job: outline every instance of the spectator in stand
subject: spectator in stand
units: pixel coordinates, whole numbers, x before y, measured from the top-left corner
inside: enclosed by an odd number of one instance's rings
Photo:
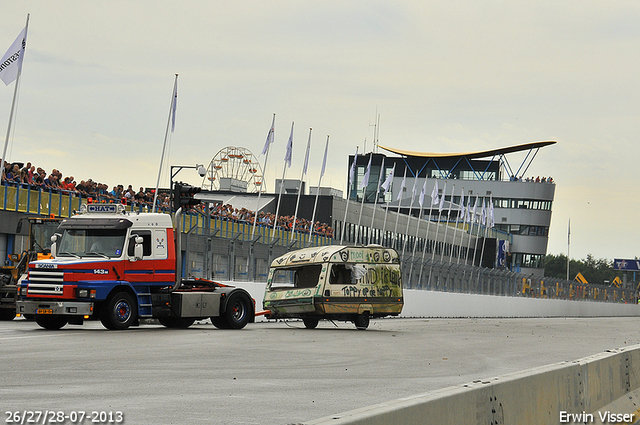
[[[138,205],[142,205],[145,201],[146,199],[146,195],[142,186],[139,190],[134,196],[134,198],[136,202]]]

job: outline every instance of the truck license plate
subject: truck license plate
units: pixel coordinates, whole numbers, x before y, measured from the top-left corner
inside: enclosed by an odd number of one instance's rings
[[[53,314],[53,313],[52,309],[37,309],[36,314]]]

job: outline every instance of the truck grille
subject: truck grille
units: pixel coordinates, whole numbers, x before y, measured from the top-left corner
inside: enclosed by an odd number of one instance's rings
[[[28,289],[30,295],[63,295],[64,272],[56,270],[31,270],[29,273],[29,277],[30,283]]]

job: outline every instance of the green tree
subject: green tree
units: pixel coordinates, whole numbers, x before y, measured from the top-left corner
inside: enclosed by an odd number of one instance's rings
[[[612,282],[616,276],[621,276],[621,272],[618,272],[613,269],[613,261],[604,259],[596,259],[590,253],[585,260],[570,260],[570,271],[569,280],[574,279],[577,273],[581,273],[589,283],[598,284],[605,284],[605,282]],[[567,275],[567,256],[562,254],[558,255],[549,254],[545,256],[545,276],[565,279]]]

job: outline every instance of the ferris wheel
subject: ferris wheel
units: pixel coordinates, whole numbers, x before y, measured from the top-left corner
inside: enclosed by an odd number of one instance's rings
[[[262,185],[262,191],[265,191],[262,168],[256,157],[247,148],[229,146],[222,149],[214,156],[209,164],[201,186],[204,189],[213,191],[221,189],[220,180],[225,178],[229,178],[246,183],[248,193],[259,192]]]

